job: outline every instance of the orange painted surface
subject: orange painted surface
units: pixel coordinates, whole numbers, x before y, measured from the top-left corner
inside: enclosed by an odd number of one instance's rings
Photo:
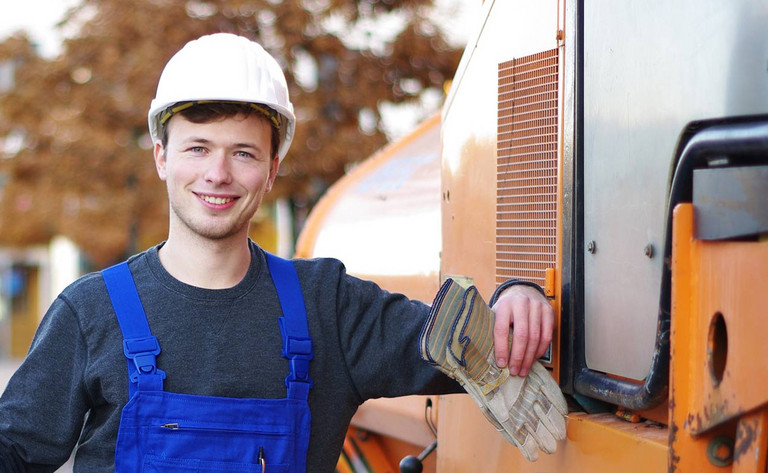
[[[673,259],[671,365],[671,441],[670,471],[720,472],[724,471],[765,472],[766,429],[768,397],[768,346],[765,342],[765,282],[768,278],[768,242],[730,241],[704,242],[693,238],[694,210],[692,204],[682,204],[675,208],[673,234]],[[718,455],[726,459],[722,465],[716,462]],[[737,461],[733,466],[727,457],[735,457]]]
[[[357,272],[352,269],[360,266],[361,261],[349,261],[341,254],[318,254],[318,243],[324,232],[335,229],[336,241],[341,247],[357,246],[366,249],[358,254],[379,257],[383,254],[396,264],[403,260],[406,249],[390,244],[385,249],[359,237],[364,234],[359,224],[353,228],[346,226],[350,219],[363,222],[372,216],[383,217],[375,210],[385,210],[388,216],[433,209],[435,216],[439,213],[439,144],[440,115],[435,115],[423,122],[409,135],[387,146],[355,167],[343,178],[333,185],[313,209],[298,240],[295,256],[302,258],[322,256],[338,257],[346,264],[350,274],[373,281],[388,291],[402,293],[413,299],[431,303],[439,287],[439,259],[422,273],[397,273]],[[417,455],[435,439],[424,420],[427,396],[408,396],[395,399],[372,399],[363,404],[353,418],[345,451],[339,462],[339,469],[350,468],[355,471],[353,463],[361,461],[353,446],[352,436],[362,445],[359,435],[365,431],[371,440],[370,445],[375,444],[394,465],[405,455]],[[431,234],[417,233],[410,240],[438,256],[440,250],[439,219],[435,219],[435,238],[431,240]],[[351,202],[366,202],[355,208],[360,214],[350,215],[338,210]],[[435,472],[435,453],[424,461],[425,473]],[[405,228],[392,225],[386,231],[394,233],[413,232],[413,228]],[[433,411],[437,410],[437,397],[432,396]],[[374,473],[382,473],[387,470],[374,469]],[[390,205],[385,209],[380,207],[385,202]],[[407,208],[401,207],[405,200]]]
[[[535,473],[547,472],[588,473],[601,472],[642,473],[666,471],[667,457],[667,429],[654,423],[629,423],[611,414],[598,414],[570,413],[567,422],[567,439],[558,445],[558,451],[551,455],[542,454],[536,462],[528,462],[515,447],[507,443],[488,423],[468,396],[462,395],[449,395],[441,398],[438,432],[439,443],[437,472],[442,473],[489,472],[510,472]]]
[[[420,124],[413,132],[399,140],[383,148],[375,154],[361,162],[347,174],[332,185],[314,207],[303,227],[296,245],[295,257],[307,258],[315,256],[315,247],[321,232],[328,227],[330,214],[345,199],[355,198],[352,194],[353,188],[361,183],[365,179],[378,172],[389,162],[403,155],[407,156],[415,153],[408,148],[414,146],[427,133],[440,126],[440,115],[434,115]],[[431,145],[435,151],[439,150],[439,140]],[[403,231],[406,229],[392,229],[392,231]],[[420,147],[414,152],[423,152]],[[438,247],[439,242],[435,242]]]
[[[381,445],[377,436],[371,435],[365,432],[351,427],[344,442],[343,450],[349,461],[355,473],[362,473],[366,472],[377,473],[394,473],[397,471],[394,465],[386,455]]]
[[[422,449],[426,447],[433,442],[434,438],[425,421],[425,409],[427,398],[432,399],[433,405],[433,415],[437,408],[438,396],[408,396],[397,398],[380,398],[367,401],[359,408],[352,421],[353,425],[358,428],[374,432],[407,442]]]
[[[428,304],[431,304],[440,286],[439,273],[437,269],[433,272],[420,275],[408,275],[402,276],[382,275],[356,274],[354,275],[363,279],[375,281],[380,287],[390,292],[406,294],[409,298],[419,300]]]
[[[706,458],[706,445],[714,437],[713,433],[697,440],[690,435],[690,412],[694,375],[690,370],[696,358],[693,333],[699,323],[692,316],[695,301],[692,297],[693,288],[690,283],[692,272],[692,257],[690,249],[692,243],[693,221],[693,209],[691,205],[677,206],[674,213],[672,263],[671,337],[670,400],[670,449],[669,472],[714,472],[718,470]]]
[[[700,433],[762,405],[768,404],[768,344],[766,340],[766,289],[768,285],[768,242],[702,242],[693,240],[692,249],[693,253],[692,284],[698,281],[693,297],[697,298],[697,312],[691,315],[699,320],[694,333],[695,365],[690,368],[694,370],[693,401],[693,433]],[[728,340],[712,346],[707,344],[714,322],[721,314]],[[716,375],[711,374],[718,350],[722,352],[724,367],[721,381],[716,384]]]
[[[458,276],[469,277],[486,299],[491,295],[496,286],[494,270],[496,261],[495,208],[496,196],[495,183],[496,179],[495,158],[496,149],[494,142],[475,142],[467,141],[461,151],[461,160],[455,168],[443,162],[442,181],[442,233],[443,237],[441,277]]]

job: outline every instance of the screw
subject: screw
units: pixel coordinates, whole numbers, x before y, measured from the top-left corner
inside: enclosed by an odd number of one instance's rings
[[[596,243],[593,239],[592,241],[589,241],[587,245],[587,251],[592,254],[594,254],[596,251]]]
[[[644,251],[645,256],[649,257],[647,258],[652,258],[654,253],[654,249],[652,243],[651,245],[650,243],[645,246]]]

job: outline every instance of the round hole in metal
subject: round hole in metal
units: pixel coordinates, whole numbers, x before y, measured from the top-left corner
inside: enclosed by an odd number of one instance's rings
[[[716,312],[713,316],[710,322],[707,347],[707,360],[710,373],[714,386],[718,386],[722,382],[727,362],[728,337],[726,324],[723,316],[720,312]]]

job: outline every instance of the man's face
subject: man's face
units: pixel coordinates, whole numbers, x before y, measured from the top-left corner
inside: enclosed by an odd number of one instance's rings
[[[193,123],[176,114],[168,123],[168,141],[166,147],[159,143],[155,145],[154,153],[157,170],[160,177],[167,185],[171,213],[169,238],[202,238],[212,240],[247,238],[250,220],[258,208],[265,193],[271,189],[279,164],[277,157],[270,156],[271,130],[269,123],[259,115],[237,116],[202,124]]]

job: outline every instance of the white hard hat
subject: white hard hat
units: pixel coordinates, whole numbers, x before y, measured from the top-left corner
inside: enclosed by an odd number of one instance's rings
[[[280,161],[285,157],[292,141],[295,127],[295,117],[288,93],[286,80],[280,65],[261,45],[246,38],[226,33],[219,33],[201,37],[188,43],[171,58],[162,72],[155,97],[151,103],[148,115],[149,130],[153,143],[161,140],[162,119],[170,116],[164,113],[170,107],[180,103],[209,102],[236,102],[265,105],[277,113],[276,118],[279,124],[280,142],[278,153]]]

